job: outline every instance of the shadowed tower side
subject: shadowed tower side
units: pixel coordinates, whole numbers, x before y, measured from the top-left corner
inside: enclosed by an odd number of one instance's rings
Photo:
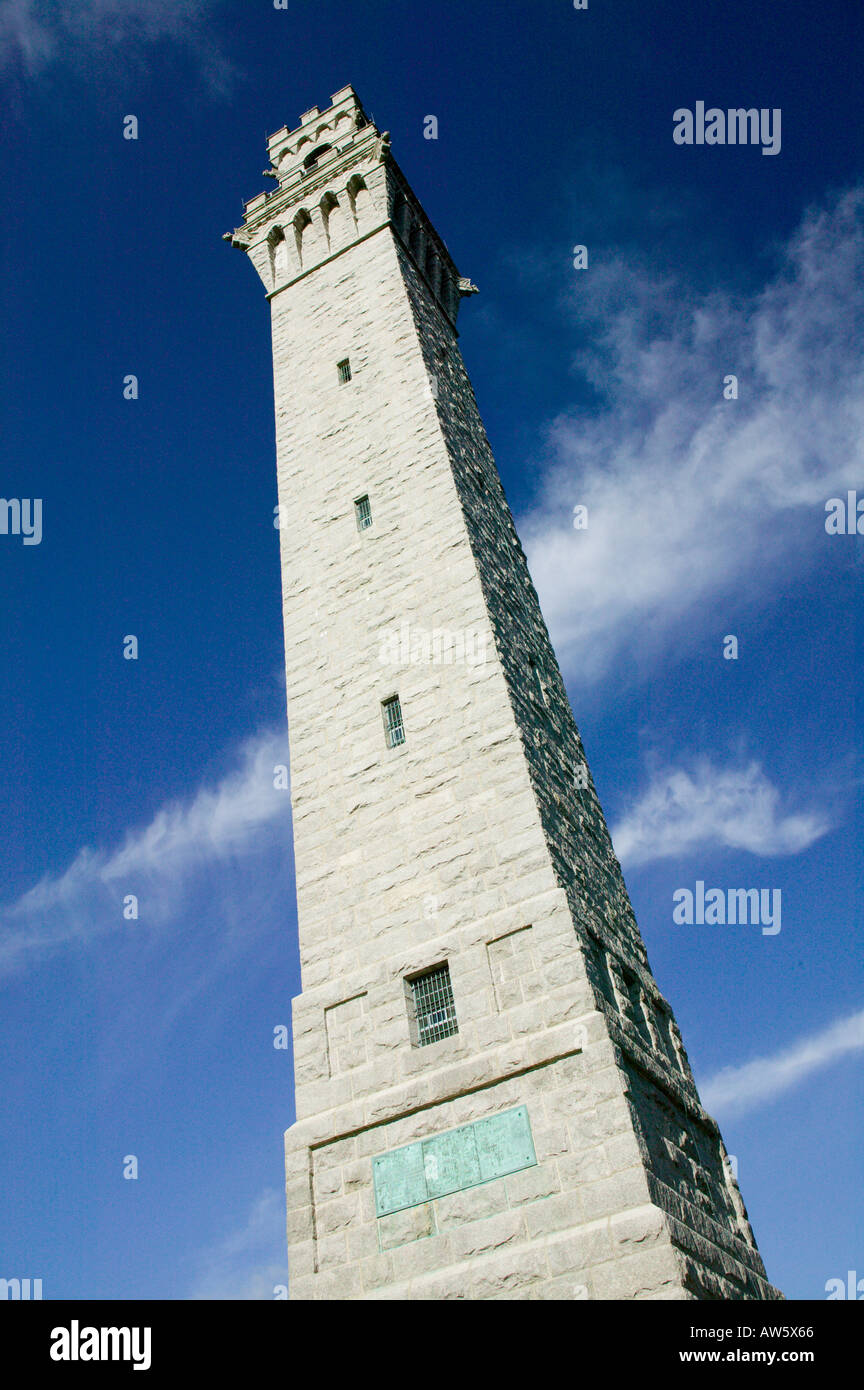
[[[654,981],[458,345],[456,322],[461,299],[471,292],[351,87],[268,141],[275,189],[248,202],[243,226],[227,238],[252,258],[271,304],[285,644],[302,990],[293,1011],[297,1121],[285,1137],[292,1298],[774,1298],[716,1124],[702,1109],[674,1018]]]

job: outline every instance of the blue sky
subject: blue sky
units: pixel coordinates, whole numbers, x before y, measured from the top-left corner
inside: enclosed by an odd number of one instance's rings
[[[2,495],[44,500],[41,544],[0,534],[0,797],[0,1020],[6,1100],[0,1160],[1,1276],[42,1278],[46,1298],[268,1297],[283,1278],[280,1135],[293,1118],[291,1055],[271,1045],[298,986],[290,811],[271,769],[286,758],[268,309],[253,269],[221,240],[264,181],[265,137],[350,81],[380,126],[461,269],[482,291],[462,307],[462,347],[536,582],[658,982],[674,1008],[707,1105],[721,1122],[770,1277],[792,1298],[823,1297],[826,1280],[864,1269],[860,1167],[864,1035],[856,708],[862,537],[825,534],[825,501],[864,487],[862,336],[864,313],[864,112],[849,57],[861,44],[862,17],[848,4],[704,4],[595,0],[581,13],[564,0],[304,3],[77,0],[76,5],[0,0],[4,189]],[[697,103],[782,109],[782,150],[674,144],[672,112]],[[672,894],[695,885],[781,890],[783,927],[675,925]],[[139,400],[122,399],[125,374],[139,376]],[[139,896],[139,920],[123,920],[123,897]],[[588,270],[573,270],[573,245],[589,247]],[[123,660],[123,637],[139,637],[139,660]],[[739,399],[722,399],[726,374],[739,376]],[[439,140],[423,140],[425,115],[439,117]],[[722,658],[725,635],[739,637],[738,661]],[[139,117],[138,141],[121,138],[128,113]],[[588,530],[571,526],[577,504],[589,507]],[[122,1179],[128,1154],[139,1159],[138,1181]]]

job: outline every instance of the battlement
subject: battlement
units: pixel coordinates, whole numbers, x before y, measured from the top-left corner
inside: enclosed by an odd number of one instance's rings
[[[322,113],[318,107],[312,107],[301,116],[299,126],[292,131],[286,126],[268,138],[268,154],[274,169],[280,169],[298,159],[305,162],[315,155],[318,146],[325,143],[329,148],[337,141],[352,139],[355,133],[371,124],[353,88],[349,84],[331,96],[331,107]]]
[[[280,191],[295,187],[299,190],[326,173],[341,158],[356,147],[359,156],[370,152],[380,138],[379,133],[367,116],[353,88],[349,85],[332,95],[330,107],[322,113],[318,107],[312,107],[301,116],[299,126],[292,130],[285,126],[268,138],[267,147],[271,167],[264,171],[265,176],[278,180]],[[247,203],[247,217],[252,205]]]
[[[243,226],[224,236],[232,245],[248,253],[269,295],[277,293],[317,266],[375,233],[390,227],[450,321],[455,325],[460,299],[477,291],[469,279],[461,276],[444,244],[390,153],[389,133],[380,131],[368,117],[350,84],[334,94],[326,111],[313,106],[303,114],[295,130],[285,126],[267,139],[271,167],[263,173],[277,181],[277,187],[245,202]]]

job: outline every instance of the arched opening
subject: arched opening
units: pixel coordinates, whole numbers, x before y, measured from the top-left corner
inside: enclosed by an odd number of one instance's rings
[[[267,241],[270,259],[270,265],[271,281],[274,287],[288,274],[288,251],[283,228],[275,225],[268,234]]]
[[[352,214],[356,226],[359,230],[360,223],[370,202],[370,195],[366,184],[361,175],[354,175],[348,182],[347,191]]]
[[[323,144],[318,146],[305,156],[303,163],[304,170],[311,171],[316,167],[322,156],[332,149],[331,144]]]
[[[303,242],[304,234],[311,225],[311,217],[307,209],[300,209],[293,220],[296,253],[299,264],[302,266],[303,262]]]
[[[393,211],[393,221],[397,231],[403,241],[407,240],[410,217],[408,202],[400,191],[396,196]]]
[[[321,217],[328,249],[334,249],[343,239],[343,231],[344,219],[343,210],[337,197],[329,190],[322,198],[320,202]]]
[[[409,237],[409,250],[417,265],[422,267],[425,250],[425,237],[419,222],[412,222]]]
[[[456,318],[457,298],[451,274],[442,269],[442,273],[438,296],[441,303],[451,320]]]

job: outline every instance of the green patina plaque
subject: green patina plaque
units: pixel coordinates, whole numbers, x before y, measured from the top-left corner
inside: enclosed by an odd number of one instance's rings
[[[522,1106],[378,1156],[372,1159],[376,1214],[380,1217],[453,1192],[466,1189],[537,1164],[527,1109]]]
[[[372,1161],[376,1206],[376,1215],[380,1216],[422,1203],[428,1199],[421,1144],[413,1144],[376,1157]]]
[[[475,1123],[473,1127],[475,1133],[481,1181],[487,1181],[537,1164],[530,1124],[526,1107],[522,1106],[517,1108]]]
[[[473,1124],[467,1125],[423,1141],[422,1146],[427,1188],[429,1197],[437,1197],[475,1185],[482,1181]]]

